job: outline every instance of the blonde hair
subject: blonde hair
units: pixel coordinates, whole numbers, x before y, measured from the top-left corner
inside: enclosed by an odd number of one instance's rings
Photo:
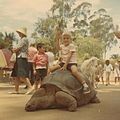
[[[63,39],[63,36],[67,35],[68,36],[69,36],[71,40],[72,37],[71,32],[63,32],[62,37]]]

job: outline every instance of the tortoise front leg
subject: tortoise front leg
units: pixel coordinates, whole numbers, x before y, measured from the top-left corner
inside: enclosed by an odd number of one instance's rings
[[[68,94],[62,91],[58,91],[55,95],[56,103],[62,107],[66,107],[68,110],[72,112],[72,111],[76,111],[77,107],[77,102],[75,98]]]

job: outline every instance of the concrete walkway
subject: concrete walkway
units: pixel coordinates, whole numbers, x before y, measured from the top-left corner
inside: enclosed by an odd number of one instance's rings
[[[120,85],[117,85],[113,84],[109,86],[101,85],[100,83],[98,90],[97,88],[98,94],[99,99],[100,97],[101,103],[99,104],[91,104],[78,108],[79,109],[75,112],[69,112],[64,110],[56,109],[43,110],[34,112],[26,112],[24,109],[26,102],[30,99],[31,95],[27,95],[21,94],[17,95],[13,94],[8,94],[8,92],[14,89],[14,86],[9,84],[10,83],[0,83],[0,120],[120,120]],[[20,90],[24,93],[26,90],[21,86]]]

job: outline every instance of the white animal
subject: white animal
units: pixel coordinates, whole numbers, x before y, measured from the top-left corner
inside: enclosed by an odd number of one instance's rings
[[[97,67],[99,59],[95,57],[91,57],[91,58],[84,61],[81,65],[80,69],[82,73],[86,75],[91,82],[93,86],[93,87],[97,87],[95,86],[95,82]]]

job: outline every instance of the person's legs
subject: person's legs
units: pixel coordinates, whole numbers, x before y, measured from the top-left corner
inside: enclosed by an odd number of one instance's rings
[[[19,78],[15,77],[13,78],[14,80],[15,88],[15,92],[18,93],[19,93],[19,87],[20,83]]]
[[[29,68],[29,78],[32,85],[34,84],[34,78],[33,67],[33,63],[32,62],[28,62]]]
[[[79,80],[81,84],[85,83],[85,81],[81,79],[81,77],[78,71],[76,66],[74,65],[72,65],[71,68],[71,72],[73,75],[74,76]]]
[[[101,76],[101,80],[103,85],[104,85],[104,81],[103,76]]]
[[[89,93],[90,93],[90,90],[87,84],[86,85],[86,81],[82,79],[81,78],[80,74],[76,65],[72,65],[71,68],[71,72],[73,75],[74,76],[78,79],[81,84],[83,84],[83,90],[84,94]]]
[[[41,80],[36,80],[33,85],[33,88],[35,91],[38,90],[38,86],[41,82]]]
[[[108,72],[106,72],[106,86],[108,86],[109,82],[110,73]]]
[[[14,94],[19,94],[19,88],[20,82],[18,77],[13,77],[13,81],[15,86],[14,85],[15,91],[11,92],[9,92],[7,93]]]
[[[110,77],[111,73],[109,71],[108,83],[110,86]]]
[[[28,78],[22,77],[20,77],[20,81],[24,81],[22,82],[26,83],[24,84],[28,86],[28,92],[27,90],[26,94],[30,94],[31,93],[33,89],[31,84]]]
[[[117,77],[115,75],[115,85],[117,81]]]
[[[31,90],[32,86],[29,79],[27,78],[20,77],[20,80],[24,82],[28,87],[29,90],[30,88]]]
[[[120,77],[118,77],[118,81],[120,85]]]

